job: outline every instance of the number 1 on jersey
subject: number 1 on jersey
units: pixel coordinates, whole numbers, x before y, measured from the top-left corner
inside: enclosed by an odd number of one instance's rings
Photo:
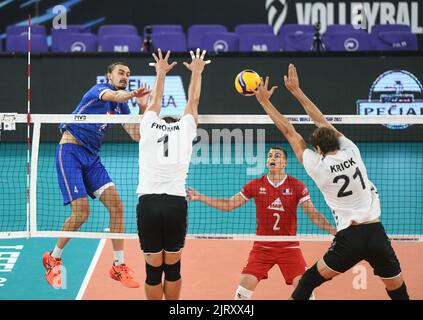
[[[157,143],[159,143],[163,142],[163,148],[164,146],[163,155],[164,157],[168,157],[168,144],[169,138],[168,134],[165,134],[165,135],[161,137],[161,138],[157,140]]]

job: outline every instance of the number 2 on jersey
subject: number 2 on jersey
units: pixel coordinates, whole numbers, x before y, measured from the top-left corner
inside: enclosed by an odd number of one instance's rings
[[[280,230],[280,227],[278,225],[280,221],[280,215],[277,213],[273,213],[273,216],[277,217],[276,218],[275,225],[274,223],[273,230],[276,231]]]
[[[354,193],[350,190],[351,191],[345,191],[349,185],[350,179],[347,175],[338,175],[340,176],[336,176],[333,180],[334,183],[338,183],[339,180],[343,180],[344,182],[342,186],[337,195],[340,199],[340,197],[344,197],[352,195]],[[353,176],[353,180],[359,177],[363,191],[366,187],[366,186],[360,170],[357,167],[356,171]]]
[[[157,142],[158,143],[164,142],[163,143],[163,155],[164,157],[168,157],[168,146],[169,138],[168,134],[165,134],[165,135],[158,139]]]

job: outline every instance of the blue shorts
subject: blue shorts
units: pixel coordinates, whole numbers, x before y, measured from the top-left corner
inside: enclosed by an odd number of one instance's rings
[[[58,181],[63,197],[65,205],[79,198],[84,198],[88,195],[92,198],[100,197],[101,193],[107,188],[114,185],[105,168],[100,161],[98,154],[92,154],[89,150],[82,146],[70,143],[58,144],[56,155],[56,167],[58,175]]]

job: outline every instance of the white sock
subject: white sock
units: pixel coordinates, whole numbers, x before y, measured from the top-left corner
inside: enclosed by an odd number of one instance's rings
[[[63,249],[61,249],[56,245],[52,253],[51,254],[52,257],[56,259],[60,259],[62,254]]]
[[[250,300],[252,296],[253,292],[239,285],[235,295],[234,300]]]
[[[113,251],[114,259],[114,265],[116,266],[120,265],[124,263],[124,251]]]

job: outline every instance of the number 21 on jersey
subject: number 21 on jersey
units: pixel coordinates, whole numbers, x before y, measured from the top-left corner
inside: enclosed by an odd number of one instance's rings
[[[333,180],[334,183],[338,183],[342,181],[342,185],[337,195],[339,197],[338,198],[350,196],[354,193],[353,192],[352,190],[347,190],[350,183],[350,178],[346,175],[337,175]],[[361,184],[362,190],[366,189],[366,186],[363,178],[361,172],[358,167],[357,167],[355,172],[353,176],[352,176],[355,181],[358,178]]]

